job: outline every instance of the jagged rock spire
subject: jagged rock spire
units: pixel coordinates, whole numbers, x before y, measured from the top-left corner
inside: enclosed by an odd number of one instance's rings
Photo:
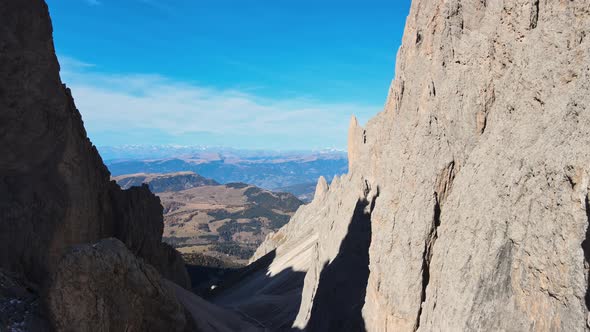
[[[320,176],[317,183],[315,192],[314,199],[321,200],[329,190],[329,186],[326,180],[323,176]]]
[[[349,168],[349,172],[351,172],[355,165],[360,154],[360,148],[363,143],[363,136],[364,130],[359,124],[356,116],[352,115],[350,120],[348,136],[348,152]]]

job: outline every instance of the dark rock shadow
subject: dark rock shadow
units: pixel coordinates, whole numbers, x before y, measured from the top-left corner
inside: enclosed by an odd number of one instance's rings
[[[585,267],[587,271],[587,281],[588,283],[586,289],[585,300],[586,308],[590,310],[590,250],[590,201],[587,195],[585,198],[585,206],[586,216],[588,221],[585,236],[585,238],[582,243],[581,246],[583,250],[585,262]]]
[[[273,276],[267,274],[268,268],[277,256],[274,250],[253,263],[229,274],[219,284],[216,288],[202,295],[207,299],[217,305],[236,311],[256,326],[260,327],[267,331],[289,331],[297,315],[301,302],[301,297],[305,276],[305,272],[296,271],[290,268],[284,270]]]
[[[225,278],[221,279],[217,287],[211,290],[206,294],[204,294],[205,298],[209,299],[224,293],[237,284],[244,282],[248,278],[258,273],[263,273],[273,262],[276,256],[276,250],[271,251],[251,264],[236,270],[226,276]]]
[[[347,234],[340,245],[339,252],[335,259],[323,268],[314,300],[309,321],[305,329],[307,331],[365,331],[365,323],[361,313],[364,305],[369,273],[369,249],[371,241],[371,213],[374,205],[366,200],[358,200]]]
[[[198,295],[204,297],[209,294],[211,286],[220,284],[226,277],[236,272],[239,268],[223,267],[215,267],[185,263],[185,265],[191,282],[191,290]]]
[[[347,233],[341,244],[336,258],[330,263],[325,265],[321,272],[309,319],[304,331],[356,331],[366,331],[365,323],[361,313],[364,305],[369,273],[369,249],[371,241],[371,215],[375,200],[369,201],[364,199],[357,202]],[[268,331],[298,331],[291,327],[299,310],[304,283],[305,273],[287,269],[271,277],[265,274],[276,256],[276,252],[272,251],[252,264],[229,274],[217,287],[204,296],[215,304],[237,311],[256,325]]]

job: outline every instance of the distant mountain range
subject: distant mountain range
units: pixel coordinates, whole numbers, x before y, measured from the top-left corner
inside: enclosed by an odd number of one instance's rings
[[[317,182],[310,182],[308,183],[304,183],[287,186],[274,189],[272,191],[283,192],[287,192],[292,194],[305,203],[308,203],[312,201],[315,193]]]
[[[330,180],[336,175],[347,173],[348,169],[348,160],[345,152],[337,150],[305,151],[292,151],[288,152],[253,150],[241,150],[222,148],[166,146],[123,146],[119,147],[101,147],[100,150],[111,173],[115,176],[126,174],[143,173],[174,173],[184,171],[191,171],[221,183],[241,182],[255,185],[262,188],[272,190],[285,187],[315,184],[321,175]]]
[[[143,184],[147,184],[153,193],[157,193],[184,190],[202,186],[210,186],[219,185],[219,183],[213,180],[201,176],[193,172],[177,172],[179,173],[159,174],[141,173],[125,175],[113,177],[122,189],[128,189],[134,186],[140,186]]]
[[[103,160],[107,162],[121,160],[140,159],[152,159],[189,158],[207,160],[218,159],[222,157],[228,159],[256,160],[267,159],[299,158],[320,155],[326,157],[332,156],[337,158],[346,157],[346,150],[329,148],[325,149],[309,150],[292,150],[288,151],[266,150],[255,150],[239,149],[224,147],[198,146],[162,145],[120,145],[116,146],[103,146],[97,147]]]

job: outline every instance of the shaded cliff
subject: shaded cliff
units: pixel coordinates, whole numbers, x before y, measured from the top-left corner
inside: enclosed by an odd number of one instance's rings
[[[362,220],[370,224],[369,273],[364,297],[348,304],[362,309],[362,326],[369,331],[548,330],[586,331],[588,312],[588,191],[590,184],[590,96],[587,92],[590,87],[590,4],[582,1],[544,1],[414,0],[398,55],[396,73],[384,110],[363,128],[352,118],[349,137],[350,174],[335,179],[329,187],[322,178],[314,202],[300,209],[287,226],[267,238],[253,258],[276,251],[275,262],[304,256],[310,258],[280,266],[286,270],[297,264],[306,274],[303,284],[289,286],[301,288],[301,301],[294,327],[318,331],[327,326],[338,326],[352,309],[340,308],[342,315],[332,315],[330,285],[323,282],[336,265],[359,262],[355,255],[346,254],[347,231],[356,221],[358,202],[373,202]],[[351,278],[362,278],[360,270],[350,270]],[[324,321],[315,321],[315,312],[324,312]]]
[[[132,252],[155,266],[167,277],[183,285],[188,286],[188,279],[180,257],[161,245],[162,229],[162,208],[158,199],[145,187],[123,191],[113,182],[96,149],[88,139],[80,114],[74,104],[70,91],[60,81],[58,64],[53,45],[51,24],[46,4],[40,0],[9,1],[0,3],[0,106],[0,244],[0,267],[23,274],[36,283],[45,283],[65,249],[74,244],[90,243],[106,237],[116,237],[125,243]]]
[[[0,155],[0,236],[0,330],[19,331],[232,331],[259,331],[259,327],[240,315],[207,303],[185,289],[190,286],[184,262],[177,251],[162,242],[163,222],[162,207],[158,198],[145,185],[123,190],[113,181],[96,150],[87,137],[80,115],[73,102],[70,92],[60,81],[58,64],[53,48],[51,24],[46,3],[41,0],[8,0],[0,3]]]

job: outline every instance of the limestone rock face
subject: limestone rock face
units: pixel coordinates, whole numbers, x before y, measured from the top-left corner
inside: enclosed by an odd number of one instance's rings
[[[322,175],[318,180],[318,183],[317,183],[315,192],[314,197],[317,197],[319,201],[320,200],[321,200],[326,193],[328,191],[329,187],[326,180]]]
[[[382,190],[372,215],[373,235],[370,253],[370,274],[364,313],[368,329],[409,330],[585,330],[589,304],[584,299],[588,291],[587,251],[583,249],[588,223],[587,206],[590,129],[590,98],[586,92],[590,84],[590,49],[586,35],[590,26],[590,4],[585,2],[525,1],[414,1],[398,58],[397,73],[387,110],[367,125],[366,173]]]
[[[349,171],[351,172],[354,166],[358,164],[357,160],[360,156],[360,150],[361,146],[365,143],[365,133],[363,129],[359,124],[357,118],[353,115],[350,121],[348,136],[348,149]]]
[[[312,260],[303,265],[306,272],[299,308],[294,327],[318,331],[341,327],[339,320],[346,317],[353,326],[373,331],[438,331],[493,330],[508,331],[587,330],[589,299],[588,280],[590,249],[588,240],[590,168],[590,5],[587,1],[545,1],[413,0],[397,62],[396,74],[384,110],[362,128],[353,120],[350,137],[352,155],[349,174],[333,182],[323,197],[300,209],[287,226],[267,238],[257,254],[276,251],[275,262],[303,253]],[[350,277],[367,287],[360,292],[332,272],[340,266],[363,266],[363,247],[368,251],[368,273],[361,271]],[[332,284],[353,292],[346,305]],[[311,247],[300,245],[313,238]],[[361,238],[370,232],[369,244]],[[327,309],[339,303],[337,310]],[[315,319],[324,314],[325,321]]]
[[[72,245],[93,242],[102,238],[114,236],[120,239],[135,253],[157,267],[167,266],[171,263],[159,260],[171,256],[169,250],[159,253],[162,231],[162,208],[158,199],[145,188],[123,191],[113,182],[96,149],[88,139],[79,113],[75,106],[69,90],[61,83],[58,64],[53,45],[51,23],[45,2],[41,0],[8,0],[0,2],[0,147],[0,245],[0,268],[23,273],[32,281],[39,283],[45,282],[65,249]],[[189,283],[186,276],[166,276],[185,285]]]
[[[320,195],[316,195],[313,202],[300,208],[287,225],[267,237],[252,258],[253,267],[265,260],[267,265],[215,297],[214,303],[244,312],[271,329],[291,327],[315,331],[360,331],[364,326],[360,311],[364,300],[368,274],[369,245],[371,240],[371,228],[370,215],[379,194],[378,188],[372,187],[363,177],[346,176],[334,178],[329,187],[321,177],[318,183]]]
[[[154,268],[138,259],[118,240],[112,238],[103,240],[93,245],[83,245],[74,247],[64,255],[57,268],[51,285],[48,292],[48,306],[56,331],[183,331],[186,324],[185,311],[174,295],[174,290],[170,289]]]

